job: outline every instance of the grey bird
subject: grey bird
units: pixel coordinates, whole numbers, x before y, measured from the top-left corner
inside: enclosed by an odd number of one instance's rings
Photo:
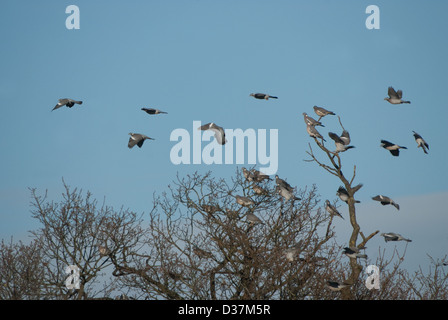
[[[135,133],[129,133],[130,136],[128,144],[128,148],[133,148],[136,144],[140,149],[146,139],[155,140],[155,139],[149,137],[143,134]]]
[[[140,109],[151,115],[160,114],[166,114],[168,113],[157,109],[151,108],[144,108],[146,107]]]
[[[429,146],[427,142],[423,139],[421,135],[420,135],[414,131],[413,130],[413,135],[418,145],[418,148],[421,147],[425,154],[428,154]]]
[[[388,233],[381,233],[381,236],[383,236],[385,240],[385,242],[392,241],[403,241],[412,242],[412,240],[404,238],[404,237],[399,234],[390,232]]]
[[[344,187],[340,186],[335,194],[338,195],[341,200],[347,203],[348,203],[349,195],[347,191]],[[362,184],[358,184],[356,187],[352,188],[352,189],[354,193],[359,190],[362,186]],[[355,203],[360,203],[360,201],[356,200],[355,199]]]
[[[244,167],[242,167],[243,174],[246,180],[250,182],[252,182],[254,180],[254,176],[253,176],[252,172],[251,172]]]
[[[263,188],[256,184],[253,184],[252,187],[256,194],[259,195],[269,195],[269,191]]]
[[[291,199],[296,200],[301,200],[301,198],[295,196],[292,190],[289,189],[281,186],[277,186],[276,189],[280,196],[281,196],[287,201]]]
[[[73,99],[63,98],[64,99],[59,99],[57,104],[52,110],[52,111],[64,106],[66,106],[70,108],[74,106],[74,104],[78,104],[80,105],[84,102],[80,101],[74,100]]]
[[[315,112],[319,117],[318,121],[323,117],[327,115],[335,115],[335,113],[331,111],[327,110],[326,109],[322,107],[314,106],[313,108]]]
[[[198,128],[198,130],[211,130],[214,132],[214,136],[216,140],[219,144],[224,145],[227,141],[225,138],[225,132],[223,128],[219,126],[212,122],[213,123],[208,123]]]
[[[390,198],[386,196],[382,195],[378,195],[374,197],[372,197],[373,200],[378,201],[383,205],[392,205],[398,210],[400,209],[399,205]]]
[[[402,94],[403,94],[402,90],[399,90],[395,91],[393,87],[388,87],[388,96],[390,96],[383,99],[385,100],[392,104],[402,104],[404,103],[409,104],[412,102],[402,100]]]
[[[275,177],[276,183],[277,186],[283,188],[284,188],[291,192],[294,191],[294,188],[288,183],[284,180],[278,177],[280,176],[276,175]]]
[[[329,137],[334,140],[336,148],[336,153],[343,152],[347,150],[355,147],[349,145],[350,141],[350,136],[348,132],[349,131],[343,130],[343,131],[340,137],[336,134],[332,132],[328,132]]]
[[[326,200],[325,203],[325,208],[328,213],[333,216],[338,216],[344,219],[343,217],[337,209],[331,204],[329,200]]]
[[[303,241],[301,239],[297,244],[285,250],[284,253],[285,256],[288,261],[292,262],[299,259],[299,254],[300,254]]]
[[[311,137],[315,138],[319,138],[323,140],[324,141],[326,141],[323,137],[317,130],[314,126],[307,124],[307,131],[310,136]]]
[[[345,281],[341,283],[337,281],[329,281],[331,280],[327,281],[327,286],[330,290],[335,291],[339,291],[344,288],[351,286],[351,284]]]
[[[251,224],[264,224],[264,222],[254,214],[252,212],[248,212],[246,216],[247,221]]]
[[[259,182],[261,182],[266,179],[267,180],[271,180],[271,178],[267,175],[255,169],[253,169],[250,171],[252,175],[254,181]]]
[[[278,97],[269,95],[268,94],[260,93],[251,93],[250,96],[255,97],[253,98],[260,99],[269,100],[270,98],[273,99],[278,99]]]
[[[303,114],[305,123],[308,125],[315,126],[319,126],[326,127],[319,121],[318,121],[311,117],[305,112]]]
[[[362,258],[367,259],[367,255],[365,254],[361,254],[359,249],[356,247],[345,247],[343,253],[347,256],[351,258]]]
[[[380,142],[381,142],[380,146],[387,150],[389,150],[392,155],[395,156],[399,156],[399,149],[407,149],[407,147],[401,146],[398,145],[385,140],[381,140]]]
[[[255,204],[253,200],[247,197],[237,195],[236,197],[235,195],[236,201],[236,202],[242,206],[248,207]]]

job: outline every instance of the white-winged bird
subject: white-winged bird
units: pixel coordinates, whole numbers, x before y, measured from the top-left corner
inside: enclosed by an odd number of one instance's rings
[[[74,104],[79,104],[79,105],[83,103],[82,101],[73,100],[73,99],[72,99],[65,98],[57,100],[59,101],[57,105],[52,109],[52,111],[64,106],[66,106],[70,108],[74,106]]]
[[[130,136],[128,144],[128,148],[133,148],[136,144],[140,149],[146,139],[155,140],[155,139],[149,137],[143,134],[135,133],[129,133]]]
[[[427,150],[429,149],[429,145],[428,144],[419,134],[414,131],[413,130],[413,135],[418,145],[418,148],[421,147],[425,154],[428,154]]]
[[[374,197],[372,197],[373,200],[378,201],[383,205],[389,205],[389,204],[394,206],[398,211],[400,209],[399,205],[390,198],[386,196],[382,195],[378,195]]]
[[[269,95],[268,94],[260,93],[251,93],[250,96],[255,97],[253,98],[260,99],[269,100],[270,98],[273,99],[278,99],[278,97]]]
[[[403,241],[412,242],[412,240],[404,238],[404,237],[399,234],[390,232],[388,233],[381,233],[381,236],[383,236],[385,240],[385,242],[392,241]]]
[[[335,291],[339,291],[344,288],[347,287],[351,286],[351,284],[345,281],[341,283],[337,281],[327,281],[327,286],[330,290]]]
[[[381,144],[380,146],[387,150],[389,150],[392,155],[395,156],[399,156],[399,149],[407,149],[407,147],[401,146],[398,145],[385,140],[381,140]]]
[[[359,249],[356,247],[345,247],[343,253],[347,256],[351,258],[362,258],[367,259],[367,255],[365,254],[361,254]]]
[[[151,108],[142,108],[140,109],[151,115],[160,114],[166,114],[168,113],[157,109]]]
[[[402,100],[402,90],[399,90],[395,91],[393,87],[388,87],[388,95],[389,97],[383,99],[385,100],[392,104],[401,104],[405,103],[409,104],[412,102]]]
[[[223,128],[219,126],[214,123],[207,123],[209,124],[202,125],[202,126],[197,129],[200,130],[211,130],[214,132],[214,136],[216,140],[219,144],[224,145],[227,141],[225,138],[225,132]]]

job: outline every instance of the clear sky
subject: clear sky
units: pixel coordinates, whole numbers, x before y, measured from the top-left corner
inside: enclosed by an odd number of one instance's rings
[[[357,165],[356,181],[365,185],[356,195],[361,202],[357,208],[360,225],[366,235],[375,230],[397,232],[414,240],[407,247],[407,257],[414,265],[428,266],[427,252],[439,259],[448,253],[448,211],[445,206],[448,190],[446,126],[448,117],[448,40],[447,1],[272,1],[262,0],[218,1],[212,0],[166,1],[38,1],[4,0],[0,13],[1,58],[0,63],[0,149],[0,238],[25,239],[28,231],[37,227],[29,212],[30,186],[42,193],[48,190],[49,199],[58,201],[63,190],[62,179],[69,185],[91,191],[95,198],[117,208],[123,206],[138,212],[150,211],[153,194],[164,192],[177,175],[212,170],[217,177],[231,176],[241,165],[173,165],[169,152],[177,142],[169,140],[173,130],[182,128],[194,135],[193,121],[212,122],[229,129],[278,129],[278,175],[299,188],[316,184],[322,199],[334,200],[340,182],[313,163],[303,161],[310,141],[301,113],[306,112],[317,119],[312,107],[317,104],[335,112],[351,135],[354,148],[342,155],[345,171],[348,176]],[[373,4],[380,9],[380,30],[366,29],[366,7]],[[80,30],[66,28],[66,8],[74,4],[80,9]],[[385,101],[388,86],[403,90],[405,99],[413,103],[395,106]],[[326,128],[318,128],[333,149],[328,131],[341,132],[337,117],[328,116],[322,120]],[[155,139],[138,148],[128,149],[129,132],[143,133]],[[382,138],[407,147],[397,158],[379,146]],[[377,194],[388,195],[401,205],[400,211],[370,200]],[[84,101],[82,105],[51,111],[59,99],[67,97]],[[421,134],[430,145],[429,155],[417,149],[412,130]],[[253,92],[262,92],[278,96],[278,100],[256,100],[248,95]],[[379,246],[386,247],[381,237],[375,237],[368,246],[373,256]],[[150,117],[140,107],[154,107],[169,113]],[[337,222],[337,228],[350,230],[347,219]],[[342,232],[337,236],[340,242],[348,241],[348,237]],[[404,243],[387,243],[388,247],[404,247]],[[347,215],[347,207],[341,206],[342,214]],[[326,159],[314,148],[319,159]]]

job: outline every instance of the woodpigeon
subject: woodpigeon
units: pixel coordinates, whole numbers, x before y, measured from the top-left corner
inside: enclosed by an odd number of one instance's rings
[[[142,108],[140,109],[151,115],[158,114],[166,114],[168,113],[157,109],[151,108]]]
[[[140,149],[146,139],[155,140],[155,139],[149,137],[143,134],[135,133],[129,133],[130,136],[128,144],[128,148],[133,148],[136,144]]]
[[[303,114],[305,123],[308,125],[314,126],[318,126],[325,127],[321,122],[316,120],[308,115],[305,111]]]
[[[344,288],[351,286],[352,285],[345,281],[341,283],[337,281],[327,281],[327,286],[330,290],[335,291],[339,291]]]
[[[257,99],[261,99],[268,100],[269,98],[274,99],[278,99],[278,97],[269,95],[268,94],[260,93],[252,93],[249,95]]]
[[[247,221],[251,224],[264,224],[264,222],[254,214],[252,212],[248,212],[246,216]]]
[[[395,156],[399,156],[399,149],[407,149],[407,147],[401,146],[398,145],[385,140],[381,140],[381,144],[380,146],[387,150],[389,150],[392,155]]]
[[[211,130],[214,132],[214,136],[216,140],[219,144],[224,145],[227,141],[225,138],[225,132],[223,128],[219,126],[212,122],[212,123],[205,124],[198,128],[198,130]]]
[[[248,207],[255,204],[254,201],[247,197],[237,195],[236,197],[235,195],[236,201],[236,202],[242,206]]]
[[[291,192],[294,191],[294,188],[288,183],[284,180],[278,177],[280,176],[276,175],[275,177],[276,181],[276,185],[279,187],[284,188]]]
[[[250,171],[252,175],[254,181],[259,182],[261,182],[266,179],[269,180],[271,180],[271,178],[267,175],[255,169],[253,169]]]
[[[74,104],[78,104],[80,105],[84,102],[80,101],[78,101],[71,99],[65,98],[57,100],[59,101],[57,105],[52,109],[52,111],[64,106],[66,106],[70,108],[74,106]]]
[[[412,242],[412,240],[404,238],[404,237],[399,234],[390,232],[388,233],[382,233],[381,236],[383,236],[385,240],[385,242],[392,241],[403,241]]]
[[[395,91],[393,87],[388,87],[388,95],[389,97],[383,99],[385,100],[392,104],[401,104],[405,103],[409,104],[412,102],[402,100],[402,90],[399,90]]]
[[[335,194],[338,195],[341,200],[347,203],[348,203],[349,195],[346,189],[342,186],[340,186]],[[362,184],[360,184],[353,188],[352,188],[354,193],[355,192],[358,191],[362,186]],[[355,203],[360,203],[360,201],[356,200],[355,199]]]
[[[429,149],[429,145],[428,144],[419,134],[414,131],[413,132],[414,138],[418,145],[418,147],[421,147],[425,154],[428,154],[427,150]]]
[[[269,191],[263,188],[256,184],[253,184],[252,187],[256,194],[259,195],[269,195]]]
[[[324,141],[326,141],[322,136],[317,130],[314,126],[307,124],[307,131],[310,136],[311,137],[315,138],[319,138],[323,140]]]
[[[244,167],[242,167],[243,174],[246,180],[250,182],[252,182],[254,180],[254,176],[253,176],[252,172],[251,172]]]
[[[329,200],[326,200],[325,203],[325,208],[328,213],[333,216],[335,215],[341,217],[343,219],[344,219],[343,217],[337,209],[331,204]]]
[[[329,132],[328,134],[332,140],[333,139],[335,141],[336,151],[335,150],[336,153],[343,152],[349,149],[354,148],[356,147],[352,146],[349,146],[350,140],[350,136],[348,132],[349,131],[343,130],[341,136],[339,136],[333,132]]]
[[[389,204],[394,206],[398,211],[399,209],[399,205],[396,203],[390,198],[386,196],[382,195],[378,195],[374,197],[372,197],[373,200],[378,201],[383,205],[389,205]]]
[[[367,259],[367,255],[365,254],[361,254],[359,249],[356,247],[345,247],[343,253],[347,256],[351,258],[362,258]]]
[[[280,196],[282,196],[287,201],[291,199],[296,200],[301,200],[301,198],[295,196],[293,192],[293,191],[288,188],[283,187],[278,185],[276,189]]]
[[[326,109],[322,107],[314,106],[313,108],[315,112],[319,117],[318,121],[319,120],[323,117],[327,115],[335,115],[335,113],[331,111],[327,110]]]

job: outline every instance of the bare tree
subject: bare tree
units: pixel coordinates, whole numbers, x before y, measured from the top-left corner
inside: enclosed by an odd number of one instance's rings
[[[356,175],[356,164],[353,168],[351,178],[346,176],[342,171],[343,167],[341,156],[342,151],[330,151],[325,145],[323,137],[318,138],[318,135],[314,135],[313,138],[315,143],[326,156],[328,162],[326,164],[315,155],[310,143],[307,153],[312,158],[305,161],[311,161],[315,162],[326,171],[339,179],[342,184],[341,190],[346,193],[347,197],[345,201],[348,207],[350,222],[352,229],[351,235],[348,241],[348,246],[360,249],[364,248],[369,240],[379,232],[379,230],[374,231],[369,235],[365,236],[360,227],[357,221],[356,212],[356,206],[355,193],[362,187],[362,183],[356,184],[355,186],[354,182]],[[358,258],[350,258],[350,262],[351,274],[346,277],[345,281],[351,284],[355,284],[359,279],[363,267],[358,262]],[[353,299],[355,298],[353,286],[349,286],[341,290],[343,300],[344,299]],[[343,131],[346,131],[341,122],[338,115],[339,122]],[[360,235],[362,241],[358,241]]]

